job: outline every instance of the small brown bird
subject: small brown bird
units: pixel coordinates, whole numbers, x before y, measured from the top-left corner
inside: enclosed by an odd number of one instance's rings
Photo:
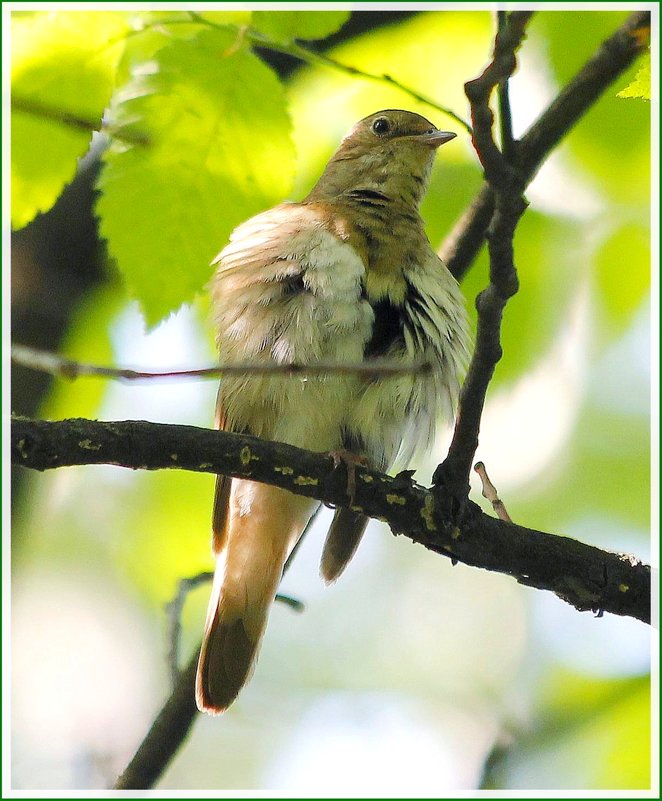
[[[398,456],[404,467],[417,447],[431,444],[438,419],[450,419],[467,356],[469,338],[465,308],[457,283],[429,244],[418,209],[427,185],[436,149],[456,135],[441,131],[420,115],[400,110],[383,110],[359,121],[344,139],[310,194],[300,203],[284,203],[247,221],[233,232],[228,246],[217,257],[212,293],[219,350],[222,362],[355,363],[381,357],[406,365],[423,358],[435,365],[431,373],[390,376],[330,375],[305,378],[250,375],[222,379],[218,395],[215,425],[222,430],[246,433],[316,451],[348,453],[379,470],[389,470]],[[286,491],[250,481],[218,476],[213,515],[213,549],[217,563],[197,673],[196,698],[200,710],[219,714],[233,702],[252,670],[285,562],[319,504]],[[323,551],[320,571],[327,583],[337,578],[353,555],[367,524],[367,517],[347,509],[336,510]]]

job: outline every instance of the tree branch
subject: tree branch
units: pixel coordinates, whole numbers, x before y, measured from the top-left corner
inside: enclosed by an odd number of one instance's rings
[[[490,517],[470,502],[453,512],[441,496],[415,483],[408,474],[392,477],[357,466],[354,509],[388,523],[395,534],[402,534],[430,550],[466,564],[510,575],[523,585],[552,591],[580,611],[609,612],[650,622],[650,568],[633,557],[611,553],[567,538],[530,529]],[[315,498],[330,506],[348,505],[346,471],[335,469],[333,457],[247,436],[186,426],[137,421],[105,422],[77,419],[52,422],[17,418],[11,421],[11,462],[40,471],[72,465],[109,464],[135,469],[176,468],[255,480]]]
[[[508,76],[499,83],[497,94],[498,98],[501,152],[507,160],[511,160],[513,152],[514,141],[512,127],[512,117],[509,96]],[[508,12],[504,10],[496,11],[498,31],[500,35],[505,35],[508,25]]]
[[[603,43],[577,74],[564,88],[523,137],[515,149],[517,167],[524,186],[529,184],[548,155],[588,109],[592,106],[604,91],[647,49],[650,32],[650,11],[637,11],[632,13],[619,29]],[[460,280],[477,255],[485,240],[494,209],[494,193],[486,182],[462,215],[440,249],[440,255],[453,275]]]
[[[343,63],[323,54],[310,49],[294,41],[275,41],[262,32],[250,26],[237,27],[239,37],[247,39],[253,46],[282,53],[314,66],[326,67],[353,77],[374,81],[389,85],[401,91],[417,101],[425,104],[448,116],[460,125],[471,135],[471,129],[467,122],[451,109],[438,103],[434,100],[405,85],[388,74],[381,74],[371,73]],[[208,19],[197,12],[188,10],[188,14],[191,20],[210,27],[224,27]]]
[[[22,98],[12,92],[11,103],[12,112],[23,113],[44,120],[55,122],[72,129],[91,134],[95,132],[102,132],[118,140],[137,146],[148,147],[150,143],[149,137],[145,134],[138,132],[123,131],[112,125],[105,123],[102,119],[96,120],[87,119],[65,110],[47,105],[33,99]]]
[[[465,91],[470,101],[473,126],[473,143],[495,198],[495,208],[488,231],[488,242],[490,261],[490,284],[476,299],[478,318],[476,343],[466,379],[461,391],[454,433],[447,457],[434,473],[434,485],[441,485],[453,492],[461,504],[469,493],[469,475],[477,447],[480,424],[488,387],[502,353],[500,339],[501,318],[508,299],[518,291],[518,280],[514,262],[513,239],[516,226],[527,205],[522,196],[524,186],[516,172],[497,146],[493,133],[494,115],[489,104],[494,87],[504,85],[516,67],[516,52],[522,42],[527,24],[533,11],[511,12],[505,19],[500,15],[492,60],[480,77],[465,83]],[[502,113],[510,119],[510,108],[503,108],[506,99],[502,94]]]
[[[186,738],[198,711],[196,706],[194,689],[199,651],[199,646],[186,667],[179,676],[174,688],[124,772],[118,778],[113,789],[118,790],[140,790],[152,788]]]

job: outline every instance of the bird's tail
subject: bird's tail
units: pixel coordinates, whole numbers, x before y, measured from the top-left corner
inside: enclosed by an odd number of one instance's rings
[[[327,584],[336,580],[341,574],[353,556],[365,531],[369,519],[364,515],[345,508],[336,509],[324,546],[320,566],[321,575]]]
[[[215,715],[223,712],[232,703],[251,674],[286,559],[302,532],[317,503],[282,490],[246,481],[234,480],[229,495],[229,506],[226,527],[217,559],[213,587],[208,610],[196,681],[196,701],[199,709]]]

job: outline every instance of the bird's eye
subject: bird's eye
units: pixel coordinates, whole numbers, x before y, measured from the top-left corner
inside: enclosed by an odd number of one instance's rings
[[[375,133],[379,135],[383,135],[389,132],[391,126],[389,120],[385,118],[377,118],[373,123],[372,128]]]

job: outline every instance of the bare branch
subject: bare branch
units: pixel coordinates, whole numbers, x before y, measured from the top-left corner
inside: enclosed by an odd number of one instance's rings
[[[368,362],[355,363],[317,362],[313,364],[285,363],[236,363],[198,369],[160,372],[138,371],[132,369],[103,367],[77,362],[53,353],[21,345],[11,345],[11,361],[16,364],[70,380],[85,376],[91,376],[130,381],[138,380],[184,378],[216,378],[226,375],[262,374],[275,375],[350,375],[361,374],[367,377],[399,375],[421,375],[432,371],[432,363],[421,360],[405,364],[389,359],[375,359]]]
[[[570,82],[565,87],[519,142],[515,150],[516,162],[522,182],[528,185],[548,155],[577,122],[591,107],[603,93],[647,48],[647,37],[650,33],[650,11],[634,11],[618,30],[606,40]],[[479,191],[440,248],[440,255],[453,275],[459,279],[464,275],[484,243],[494,208],[494,195],[487,182]]]
[[[173,689],[176,689],[180,674],[179,663],[179,648],[181,629],[181,618],[186,598],[191,591],[201,584],[212,580],[214,574],[210,571],[205,571],[190,577],[180,579],[175,596],[166,604],[165,609],[168,625],[168,652],[167,661],[170,672]]]
[[[488,244],[490,259],[490,284],[477,298],[478,324],[475,348],[461,393],[453,438],[446,459],[436,470],[433,479],[435,483],[452,489],[459,497],[468,496],[470,471],[478,444],[478,437],[487,389],[501,355],[500,332],[502,314],[507,301],[518,290],[518,280],[514,264],[513,239],[516,226],[526,207],[522,194],[523,184],[496,144],[493,133],[494,115],[488,103],[495,87],[507,80],[516,67],[515,53],[523,38],[526,25],[533,12],[512,12],[505,23],[501,20],[495,40],[493,59],[480,77],[466,83],[465,90],[471,104],[474,145],[495,198],[495,207],[488,233]]]
[[[402,534],[432,551],[473,566],[510,575],[521,584],[553,592],[579,610],[606,611],[650,621],[650,567],[631,557],[623,557],[567,538],[530,529],[490,517],[469,501],[454,510],[442,490],[429,490],[415,483],[408,474],[392,477],[356,465],[355,510],[387,522],[395,533]],[[159,424],[142,421],[105,422],[77,419],[54,422],[12,419],[11,452],[12,462],[38,471],[79,464],[109,464],[135,469],[176,468],[255,480],[320,500],[329,506],[347,506],[347,475],[334,467],[332,455],[308,452],[283,443],[266,442],[253,437],[187,426]]]
[[[501,151],[508,162],[513,156],[514,141],[512,127],[512,117],[509,96],[509,90],[508,79],[507,77],[498,84],[497,92],[499,112],[500,136]],[[504,10],[496,11],[497,19],[498,32],[501,36],[505,35],[508,24],[508,12]]]
[[[118,778],[113,789],[118,790],[140,790],[152,788],[163,771],[184,741],[198,712],[195,702],[194,686],[199,652],[198,648],[183,671],[179,675],[174,689],[157,716],[149,731],[125,770]]]

